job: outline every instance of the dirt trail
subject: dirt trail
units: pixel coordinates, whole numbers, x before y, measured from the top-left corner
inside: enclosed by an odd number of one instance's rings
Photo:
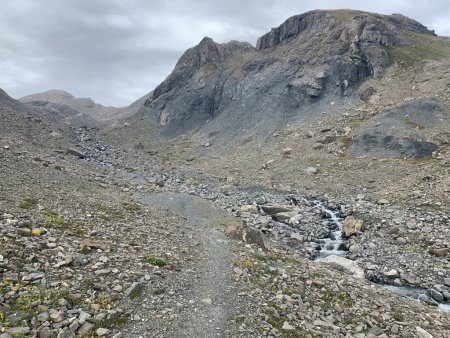
[[[196,237],[190,240],[196,240],[200,249],[194,263],[184,266],[173,282],[179,293],[179,299],[183,299],[189,304],[168,322],[162,323],[146,318],[140,323],[135,323],[131,334],[143,337],[223,337],[232,335],[230,318],[243,311],[246,306],[244,298],[238,296],[239,290],[235,284],[233,269],[234,254],[231,249],[230,242],[223,233],[223,226],[237,221],[222,210],[207,201],[197,197],[185,194],[166,193],[160,194],[135,196],[142,202],[160,206],[180,215],[196,226]],[[145,312],[137,310],[141,316],[146,316]],[[151,290],[147,288],[147,292],[151,292]]]

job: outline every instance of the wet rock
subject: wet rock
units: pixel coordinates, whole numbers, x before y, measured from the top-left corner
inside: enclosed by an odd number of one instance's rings
[[[439,292],[433,289],[428,289],[427,291],[427,295],[434,300],[440,303],[444,301],[444,299],[443,295]]]

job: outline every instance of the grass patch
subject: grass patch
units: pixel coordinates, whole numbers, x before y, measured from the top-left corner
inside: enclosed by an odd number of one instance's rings
[[[407,46],[386,46],[385,48],[389,55],[389,64],[399,63],[405,67],[411,67],[420,62],[427,60],[438,60],[448,58],[450,55],[450,44],[447,38],[414,33],[410,32],[405,34],[406,38],[411,44]]]
[[[167,263],[164,259],[153,256],[148,256],[146,259],[148,263],[152,264],[151,265],[163,267],[163,266],[167,265]]]
[[[234,266],[235,266],[242,269],[254,270],[258,268],[259,266],[258,262],[253,260],[250,258],[239,258],[234,262]]]
[[[62,228],[66,223],[63,216],[61,216],[53,212],[49,211],[47,211],[46,214],[46,218],[45,223],[46,221],[46,226],[50,228]]]
[[[404,315],[402,311],[398,309],[396,309],[393,315],[394,320],[398,321],[399,322],[403,322],[405,319]]]
[[[119,220],[124,218],[124,214],[120,210],[112,208],[112,207],[105,206],[99,203],[97,203],[93,206],[100,212],[99,218],[100,218],[106,221]]]
[[[123,203],[123,208],[128,211],[131,212],[138,212],[142,210],[142,206],[139,204],[135,202],[131,203]]]
[[[23,209],[28,210],[32,209],[37,206],[37,205],[39,201],[37,198],[30,197],[26,197],[28,198],[25,198],[20,202],[19,207]]]

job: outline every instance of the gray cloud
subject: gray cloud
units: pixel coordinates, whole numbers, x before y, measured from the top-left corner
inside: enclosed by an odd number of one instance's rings
[[[39,0],[3,0],[0,15],[0,86],[12,96],[17,97],[54,88],[67,90],[78,97],[91,97],[98,102],[107,105],[126,105],[150,91],[168,75],[183,52],[200,41],[206,35],[219,42],[234,40],[248,41],[255,44],[258,37],[281,23],[290,16],[314,9],[352,8],[388,14],[399,13],[409,16],[436,30],[437,34],[450,36],[450,4],[445,1],[382,0],[374,2],[348,1],[249,0],[241,1],[174,0],[170,1],[142,0]]]

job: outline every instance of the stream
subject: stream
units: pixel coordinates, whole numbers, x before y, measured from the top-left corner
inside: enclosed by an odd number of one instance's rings
[[[329,238],[325,238],[320,240],[320,245],[321,249],[315,259],[316,260],[327,257],[332,255],[339,256],[346,256],[348,252],[341,249],[341,245],[343,242],[343,237],[342,224],[343,218],[338,217],[337,213],[329,209],[324,206],[323,202],[316,200],[312,202],[323,212],[328,215],[332,226],[333,230]]]
[[[425,289],[412,287],[398,286],[387,285],[383,285],[383,287],[395,293],[415,299],[431,305],[436,306],[440,309],[446,312],[450,312],[450,304],[438,303],[433,300],[426,294],[427,290]]]

